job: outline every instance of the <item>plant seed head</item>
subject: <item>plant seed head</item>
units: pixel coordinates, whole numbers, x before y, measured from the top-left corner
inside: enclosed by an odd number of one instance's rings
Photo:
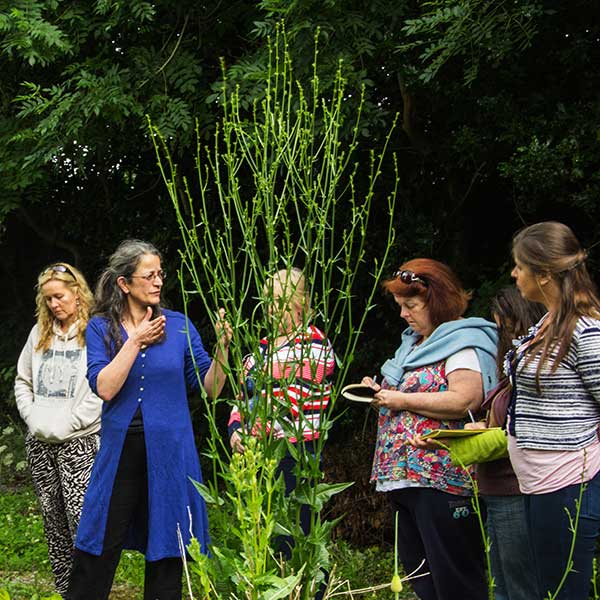
[[[403,586],[399,575],[395,574],[392,579],[391,582],[390,587],[392,592],[397,593],[401,592],[403,588]]]

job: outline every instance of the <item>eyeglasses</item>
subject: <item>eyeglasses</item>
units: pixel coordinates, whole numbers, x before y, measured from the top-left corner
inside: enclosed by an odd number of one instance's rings
[[[395,278],[399,278],[404,284],[410,285],[415,283],[419,283],[426,287],[429,285],[428,281],[424,278],[418,275],[412,271],[406,270],[398,270],[394,275]]]
[[[42,275],[44,275],[49,272],[56,272],[65,273],[69,275],[74,279],[76,279],[74,274],[73,273],[69,268],[64,265],[60,264],[50,266],[43,271]]]
[[[140,278],[145,280],[150,283],[150,282],[154,281],[157,277],[163,282],[164,282],[166,278],[166,273],[161,270],[157,272],[153,272],[146,275],[131,275],[131,278]]]

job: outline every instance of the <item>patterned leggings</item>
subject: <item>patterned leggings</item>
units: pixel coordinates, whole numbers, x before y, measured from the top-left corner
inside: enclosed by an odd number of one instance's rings
[[[40,504],[52,571],[54,575],[56,589],[61,595],[65,594],[68,586],[72,561],[73,546],[85,494],[95,456],[99,447],[99,435],[93,434],[62,443],[52,444],[40,441],[28,434],[25,441],[25,445],[34,488]]]

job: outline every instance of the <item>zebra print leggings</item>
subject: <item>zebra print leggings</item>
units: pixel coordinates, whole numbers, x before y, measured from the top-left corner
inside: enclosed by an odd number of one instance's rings
[[[34,488],[40,504],[50,561],[58,594],[65,595],[68,586],[72,562],[73,546],[85,494],[95,456],[99,447],[99,434],[93,434],[74,439],[65,443],[52,444],[40,441],[28,434],[25,441],[25,445]]]

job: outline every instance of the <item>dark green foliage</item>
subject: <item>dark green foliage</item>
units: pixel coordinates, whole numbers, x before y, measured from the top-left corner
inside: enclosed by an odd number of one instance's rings
[[[5,422],[0,428],[0,490],[5,489],[9,485],[13,485],[18,482],[22,482],[26,477],[26,470],[27,466],[24,441],[25,432],[19,421],[12,421],[7,423],[5,418]]]
[[[8,277],[5,300],[0,309],[8,333],[0,343],[0,365],[12,366],[33,322],[33,286],[37,272],[51,260],[67,260],[80,266],[93,284],[107,256],[125,236],[152,239],[165,253],[167,264],[176,257],[175,219],[159,183],[154,152],[147,129],[145,115],[151,115],[161,127],[174,154],[191,165],[190,145],[195,138],[195,118],[208,127],[214,119],[206,113],[204,100],[220,70],[219,56],[238,57],[254,8],[251,3],[233,2],[216,5],[191,2],[120,2],[104,1],[0,2],[2,82],[0,86],[0,242],[3,256],[0,272]],[[175,289],[172,304],[178,306],[178,283],[173,279],[166,294]]]
[[[424,68],[419,74],[419,79],[426,83],[434,79],[442,67],[455,57],[464,62],[464,82],[469,84],[476,80],[481,62],[491,66],[497,66],[505,60],[531,46],[538,29],[538,21],[554,12],[544,7],[544,2],[532,0],[522,0],[510,3],[481,0],[442,0],[429,3],[424,13],[415,18],[408,19],[402,29],[408,40],[398,46],[399,52],[419,48],[419,58]]]

